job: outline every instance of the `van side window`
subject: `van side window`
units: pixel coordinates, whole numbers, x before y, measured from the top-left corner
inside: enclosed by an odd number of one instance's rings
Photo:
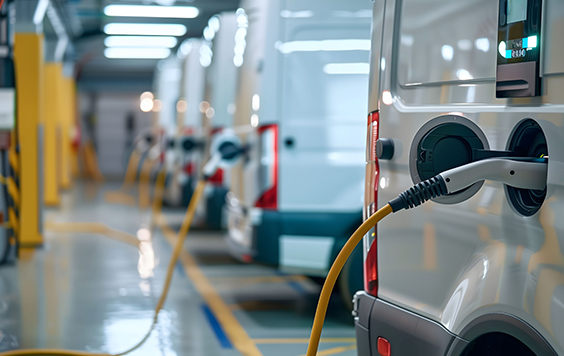
[[[466,0],[462,1],[442,0],[404,0],[403,3],[397,44],[398,48],[397,79],[401,87],[453,84],[458,85],[463,82],[476,83],[493,81],[496,74],[497,11],[498,1],[484,0]]]

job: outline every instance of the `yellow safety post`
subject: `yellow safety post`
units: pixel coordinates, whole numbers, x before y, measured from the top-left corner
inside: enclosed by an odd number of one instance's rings
[[[98,163],[98,160],[95,148],[93,143],[90,139],[83,147],[82,154],[84,165],[85,175],[95,181],[100,182],[104,180],[104,176],[100,170]]]
[[[154,160],[147,159],[143,163],[139,177],[139,209],[145,209],[149,208],[150,204],[150,176],[154,166],[158,161],[158,159]]]
[[[44,97],[45,109],[44,142],[44,201],[46,205],[55,206],[60,203],[59,189],[60,155],[58,151],[58,139],[60,134],[59,117],[61,113],[60,106],[62,63],[45,63]]]
[[[42,34],[30,33],[16,33],[15,38],[14,53],[17,87],[17,131],[20,150],[17,156],[15,150],[9,153],[10,164],[19,176],[21,207],[19,213],[20,226],[18,239],[21,246],[31,246],[43,244],[42,209],[43,200],[42,191],[43,134],[42,130],[44,109],[43,90],[44,51],[43,46],[44,39]]]
[[[71,138],[73,122],[73,115],[74,105],[72,105],[72,97],[71,93],[72,89],[72,78],[65,77],[61,72],[60,82],[61,94],[59,97],[59,101],[61,105],[60,110],[60,134],[61,132],[60,143],[61,148],[60,155],[60,178],[61,188],[66,189],[71,188],[71,160],[72,140]]]
[[[134,183],[137,175],[137,171],[141,156],[138,152],[134,149],[131,154],[129,159],[127,168],[123,183],[121,187],[122,190],[126,190],[130,188]]]

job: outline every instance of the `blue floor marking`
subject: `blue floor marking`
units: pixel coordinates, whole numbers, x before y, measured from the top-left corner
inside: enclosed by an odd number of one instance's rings
[[[202,304],[202,308],[206,316],[222,347],[223,348],[232,349],[233,347],[225,332],[213,313],[206,304]]]
[[[182,265],[180,260],[179,259],[175,265],[175,268],[178,272],[181,275],[185,277],[187,277],[187,276],[184,269],[183,265]]]
[[[302,294],[308,294],[308,293],[303,286],[302,286],[300,282],[296,281],[290,281],[289,280],[288,285],[299,293]]]

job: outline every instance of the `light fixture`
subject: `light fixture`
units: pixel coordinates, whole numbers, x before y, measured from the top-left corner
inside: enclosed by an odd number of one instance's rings
[[[140,102],[140,107],[141,111],[145,112],[149,112],[153,109],[154,103],[152,99],[147,97],[145,98],[143,98]]]
[[[254,111],[258,111],[260,108],[260,96],[258,94],[254,94],[252,97],[252,108]]]
[[[324,65],[323,69],[326,74],[369,74],[370,67],[368,63],[332,63]]]
[[[388,90],[384,90],[382,93],[382,102],[386,105],[392,105],[393,103],[393,97],[390,91]]]
[[[162,105],[163,107],[162,101],[158,99],[155,99],[153,103],[153,112],[160,112],[162,109]]]
[[[118,58],[131,59],[163,59],[168,57],[171,53],[170,49],[166,48],[132,48],[114,47],[112,48],[106,48],[104,52],[105,57],[114,59]]]
[[[251,126],[254,127],[258,127],[259,123],[259,118],[257,114],[253,114],[250,119]]]
[[[184,99],[179,99],[176,106],[178,114],[179,113],[184,113],[187,111],[188,105],[186,100]]]
[[[140,100],[142,100],[146,98],[148,98],[152,100],[154,100],[154,96],[153,93],[152,93],[148,91],[144,92],[140,95]]]
[[[187,32],[186,26],[179,24],[151,24],[129,23],[110,23],[104,26],[104,32],[109,35],[125,35],[168,36],[182,36]]]
[[[278,49],[282,54],[289,54],[293,52],[302,52],[325,51],[370,51],[371,45],[371,41],[368,39],[336,39],[332,40],[310,40],[292,41],[279,44]]]
[[[110,47],[161,47],[172,48],[176,46],[178,41],[175,37],[167,36],[107,36],[104,41],[105,46]]]
[[[104,14],[108,16],[131,17],[141,17],[164,18],[186,18],[190,19],[198,16],[199,12],[198,8],[191,6],[166,6],[144,5],[107,5],[104,10]]]
[[[441,49],[441,53],[444,60],[449,61],[450,61],[453,59],[454,53],[454,49],[452,46],[448,45],[443,45]]]

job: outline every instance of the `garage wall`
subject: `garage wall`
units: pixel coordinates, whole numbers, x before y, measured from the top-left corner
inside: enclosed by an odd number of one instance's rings
[[[122,179],[125,173],[127,162],[126,141],[127,143],[127,132],[126,125],[127,117],[130,113],[134,115],[136,133],[150,126],[152,113],[143,113],[139,108],[139,97],[141,92],[137,93],[111,93],[99,94],[89,93],[80,95],[80,100],[81,116],[83,123],[83,131],[85,136],[89,137],[87,120],[91,120],[93,111],[96,119],[92,120],[94,128],[94,139],[97,150],[100,168],[102,172],[107,179]]]

